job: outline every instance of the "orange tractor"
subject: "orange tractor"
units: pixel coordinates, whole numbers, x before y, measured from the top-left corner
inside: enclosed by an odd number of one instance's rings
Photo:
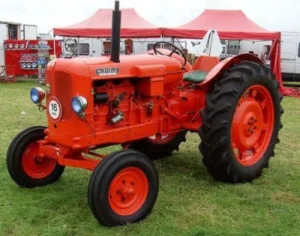
[[[271,71],[255,56],[248,54],[238,56],[219,62],[218,57],[201,56],[192,68],[180,49],[172,44],[172,51],[160,49],[157,42],[152,52],[142,55],[119,56],[121,14],[117,0],[113,13],[112,50],[111,57],[62,59],[54,60],[48,64],[46,75],[47,91],[34,87],[30,93],[32,101],[42,110],[46,110],[48,121],[47,127],[31,127],[18,134],[11,143],[7,153],[7,166],[12,179],[20,186],[30,188],[50,184],[58,180],[67,166],[87,169],[93,171],[88,188],[88,202],[94,216],[104,225],[111,226],[139,221],[150,213],[156,201],[159,187],[158,175],[152,160],[169,156],[184,142],[187,131],[199,133],[202,142],[199,146],[204,164],[209,172],[216,180],[233,183],[249,182],[259,177],[274,153],[275,145],[279,142],[278,135],[282,127],[281,118],[283,111],[281,104],[282,96],[279,91],[279,85]],[[98,149],[121,143],[123,150],[107,155],[101,155]],[[41,104],[45,98],[46,104]]]

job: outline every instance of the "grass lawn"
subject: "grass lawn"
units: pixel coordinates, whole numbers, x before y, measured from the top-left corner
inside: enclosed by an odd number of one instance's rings
[[[60,181],[50,186],[33,189],[24,189],[19,187],[10,179],[6,166],[6,153],[9,143],[18,132],[30,126],[47,124],[44,112],[39,112],[36,106],[31,103],[29,96],[29,89],[37,84],[30,82],[20,82],[15,84],[0,84],[0,222],[0,235],[19,235],[23,236],[44,235],[102,235],[239,235],[300,235],[300,104],[300,99],[285,98],[283,104],[285,111],[283,118],[284,129],[280,133],[281,143],[277,146],[276,157],[270,161],[270,168],[264,171],[262,177],[252,183],[240,185],[225,184],[214,181],[207,172],[201,161],[201,155],[198,150],[199,139],[197,134],[188,134],[188,141],[181,146],[180,150],[171,157],[155,162],[160,178],[160,190],[158,199],[152,214],[143,222],[120,227],[108,228],[99,225],[90,212],[87,201],[87,187],[91,173],[84,170],[67,168]],[[114,147],[103,151],[107,153],[119,148]]]

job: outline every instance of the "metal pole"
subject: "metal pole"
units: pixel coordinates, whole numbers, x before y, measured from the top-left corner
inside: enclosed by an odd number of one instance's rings
[[[79,52],[80,42],[80,38],[78,36],[77,49],[77,55],[79,58]]]
[[[55,36],[54,34],[53,41],[54,55],[56,59],[56,47]]]
[[[93,42],[94,38],[92,38],[92,55],[90,56],[93,56],[94,52],[94,46]]]
[[[174,44],[175,42],[175,37],[171,37],[171,43]]]

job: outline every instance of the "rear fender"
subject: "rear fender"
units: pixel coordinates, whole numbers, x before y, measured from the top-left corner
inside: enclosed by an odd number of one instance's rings
[[[206,77],[206,78],[203,83],[201,83],[200,87],[205,86],[206,86],[216,79],[218,79],[222,72],[223,71],[228,70],[233,64],[237,64],[241,62],[242,61],[252,61],[261,64],[263,64],[263,61],[254,55],[252,54],[242,54],[237,56],[228,58],[220,62],[210,71]]]

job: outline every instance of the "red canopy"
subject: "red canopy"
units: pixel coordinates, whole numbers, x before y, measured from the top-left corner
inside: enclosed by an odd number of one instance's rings
[[[264,29],[252,21],[240,10],[206,10],[199,16],[197,18],[186,24],[175,28],[160,28],[152,24],[144,19],[135,12],[135,10],[130,8],[131,9],[122,9],[121,37],[125,38],[142,37],[151,37],[153,38],[163,36],[168,37],[187,38],[185,39],[191,38],[195,39],[199,38],[203,38],[209,29],[217,30],[221,39],[226,39],[230,40],[234,39],[271,40],[273,41],[273,45],[270,56],[271,60],[271,67],[278,80],[280,83],[282,93],[287,95],[291,92],[284,88],[282,82],[281,69],[280,46],[281,35],[280,32],[271,32]],[[62,28],[54,28],[54,35],[57,35],[69,37],[95,37],[104,38],[111,37],[112,15],[112,9],[99,9],[95,14],[86,20],[70,26]]]
[[[111,37],[112,17],[112,9],[99,9],[96,13],[89,18],[83,21],[73,25],[61,28],[54,28],[54,35],[69,37],[96,37],[102,38]],[[121,32],[121,37],[125,38],[130,37],[160,37],[162,34],[162,29],[154,25],[141,17],[134,9],[130,8],[131,9],[122,9]]]
[[[195,19],[181,26],[173,28],[164,28],[163,31],[164,36],[169,37],[187,38],[191,38],[195,39],[204,37],[208,30],[212,29],[217,30],[219,35],[221,39],[249,39],[256,40],[254,39],[265,40],[273,40],[278,37],[279,32],[271,32],[264,29],[252,21],[240,10],[206,10]]]

